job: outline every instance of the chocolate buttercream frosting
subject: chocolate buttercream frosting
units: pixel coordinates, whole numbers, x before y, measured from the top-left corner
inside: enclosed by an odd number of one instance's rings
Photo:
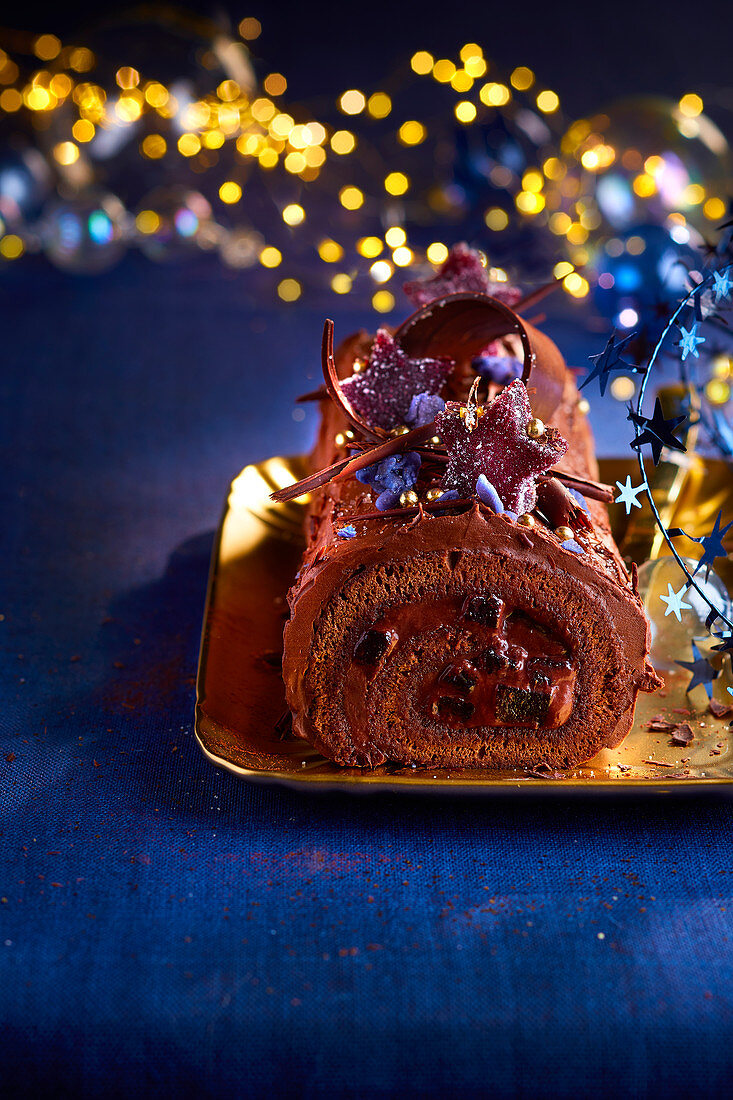
[[[648,662],[650,625],[611,535],[590,432],[573,378],[555,344],[502,301],[462,291],[427,303],[388,337],[355,333],[332,352],[332,326],[327,325],[323,353],[327,387],[311,476],[286,494],[309,491],[305,555],[289,596],[290,616],[284,631],[283,674],[294,733],[341,765],[372,767],[388,762],[426,766],[566,769],[620,743],[631,727],[638,691],[652,691],[662,684]],[[479,376],[473,361],[487,345],[522,363],[522,377],[505,389]],[[394,418],[432,415],[428,423],[391,425]],[[380,396],[372,385],[394,389]],[[356,383],[361,372],[370,385]]]

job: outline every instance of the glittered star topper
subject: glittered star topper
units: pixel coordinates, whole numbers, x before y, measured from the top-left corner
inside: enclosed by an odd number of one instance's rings
[[[665,446],[676,451],[686,452],[686,448],[672,432],[686,419],[685,415],[664,419],[660,398],[656,398],[654,412],[652,418],[647,418],[635,412],[629,407],[628,419],[633,423],[638,430],[630,447],[637,450],[644,444],[650,444],[654,464],[658,466],[662,450]]]
[[[505,508],[517,513],[531,512],[536,503],[536,477],[552,467],[567,451],[567,443],[558,431],[533,419],[528,396],[523,382],[515,380],[485,407],[477,406],[471,401],[464,406],[449,401],[445,410],[436,417],[436,427],[448,450],[448,465],[443,484],[447,490],[457,490],[461,496],[473,496],[480,474],[484,476],[495,488]],[[534,435],[527,434],[530,425]]]
[[[410,358],[386,330],[380,328],[375,338],[367,366],[341,383],[341,388],[353,408],[368,424],[386,431],[405,424],[415,395],[438,395],[455,364],[449,358]]]
[[[424,280],[415,280],[404,285],[404,291],[413,304],[419,308],[447,295],[462,292],[487,295],[494,297],[510,306],[514,306],[522,297],[521,292],[516,288],[505,282],[500,283],[492,280],[477,251],[471,249],[463,242],[452,247],[446,259],[434,276]]]

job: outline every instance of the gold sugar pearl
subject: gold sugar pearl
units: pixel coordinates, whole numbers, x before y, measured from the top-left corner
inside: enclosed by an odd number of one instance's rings
[[[555,532],[558,538],[562,541],[572,540],[575,536],[573,530],[566,526],[559,526]]]
[[[441,443],[441,439],[440,436],[436,435],[436,436],[431,437],[430,442],[431,443],[435,445],[439,445]]]
[[[528,421],[526,429],[527,434],[530,438],[539,439],[545,432],[545,426],[542,420],[538,418],[533,418]]]
[[[590,410],[590,404],[585,398],[581,398],[578,402],[577,407],[580,413],[587,415]]]
[[[535,518],[530,514],[525,513],[519,516],[516,522],[523,527],[532,528],[535,526]]]
[[[414,490],[406,490],[400,496],[400,504],[404,507],[417,505],[419,500],[418,495]]]
[[[427,490],[426,495],[426,500],[430,502],[438,500],[441,497],[443,492],[440,488],[435,487]]]
[[[407,434],[409,430],[405,425],[395,428],[390,431],[390,437],[396,437],[401,436]]]
[[[360,373],[364,369],[365,365],[363,361],[356,359],[353,364],[352,369],[354,374]]]
[[[347,429],[344,433],[346,440],[352,440],[356,437],[353,431],[349,429]]]
[[[334,442],[337,447],[341,447],[345,445],[346,441],[346,435],[343,433],[339,433],[334,437]]]

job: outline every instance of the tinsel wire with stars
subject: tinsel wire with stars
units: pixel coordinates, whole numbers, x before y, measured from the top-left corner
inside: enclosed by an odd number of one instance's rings
[[[699,583],[698,572],[704,567],[707,575],[716,558],[726,556],[721,540],[733,523],[721,530],[721,513],[717,516],[711,533],[694,539],[702,546],[703,554],[694,571],[690,569],[675,545],[674,539],[687,534],[682,529],[666,527],[654,498],[642,452],[643,446],[649,445],[654,466],[658,465],[664,447],[683,452],[686,448],[674,434],[686,417],[664,418],[658,397],[652,417],[644,417],[642,408],[647,387],[665,347],[669,350],[670,338],[676,329],[680,336],[674,345],[679,349],[681,369],[689,356],[696,358],[707,337],[701,335],[703,295],[713,290],[716,308],[729,299],[733,284],[730,279],[733,263],[719,268],[710,267],[682,300],[670,317],[654,349],[642,377],[634,409],[630,405],[629,416],[636,432],[630,446],[636,452],[642,482],[637,488],[645,493],[659,530],[686,580],[683,589],[664,598],[670,612],[684,606],[681,602],[683,592],[692,588],[709,610],[705,624],[716,644],[712,648],[722,656],[733,656],[733,617],[727,609],[717,605],[710,595],[710,590]],[[712,682],[720,673],[693,644],[694,662],[677,662],[694,674],[687,691],[702,684],[710,696]],[[695,383],[687,376],[688,388]]]

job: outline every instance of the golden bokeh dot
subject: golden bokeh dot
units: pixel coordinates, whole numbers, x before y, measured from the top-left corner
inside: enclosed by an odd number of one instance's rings
[[[121,89],[126,90],[130,90],[138,86],[140,79],[140,75],[137,70],[128,66],[120,68],[116,74],[116,82]]]
[[[681,98],[679,102],[679,110],[686,118],[695,118],[701,114],[704,106],[702,98],[698,95],[694,93],[688,93]]]
[[[283,95],[287,88],[287,79],[281,74],[276,72],[268,75],[263,82],[263,88],[268,95],[275,96]]]
[[[528,90],[533,84],[535,79],[535,75],[533,71],[525,66],[520,66],[515,68],[511,75],[510,80],[511,85],[516,89],[522,91]]]
[[[343,295],[349,293],[352,287],[352,279],[347,273],[338,273],[333,276],[330,284],[335,293]]]
[[[372,305],[377,312],[384,313],[390,312],[395,306],[395,300],[394,296],[390,291],[382,289],[376,292],[372,298]]]
[[[339,107],[343,113],[350,115],[355,115],[360,113],[365,109],[366,103],[366,98],[362,92],[356,89],[349,89],[342,94],[339,100]]]
[[[405,194],[409,188],[410,182],[406,174],[396,171],[388,174],[384,182],[385,191],[394,196],[399,196]]]
[[[432,71],[434,63],[434,59],[432,55],[426,51],[417,51],[412,57],[410,62],[412,70],[419,75],[427,75]]]
[[[441,83],[449,83],[456,72],[456,66],[450,59],[440,59],[435,62],[432,71],[433,78]]]
[[[712,197],[707,200],[703,207],[703,212],[706,218],[710,220],[718,220],[725,216],[726,208],[724,201],[717,197]]]
[[[507,227],[509,220],[508,215],[505,210],[499,207],[492,207],[487,210],[484,215],[484,221],[488,228],[494,231],[501,231]]]
[[[361,208],[364,202],[364,196],[362,191],[358,188],[354,186],[344,186],[339,193],[339,200],[346,210],[355,210]]]
[[[7,259],[15,259],[20,257],[24,251],[24,244],[21,238],[15,234],[10,234],[3,236],[0,240],[0,255]]]
[[[69,59],[69,65],[75,72],[86,72],[92,69],[95,63],[95,57],[91,50],[84,47],[78,47],[72,50]]]
[[[556,93],[550,90],[546,90],[539,93],[536,100],[538,108],[544,113],[553,113],[558,109],[560,101]]]
[[[327,263],[334,263],[339,261],[343,255],[343,247],[333,239],[327,238],[321,241],[318,246],[318,252],[321,259]]]
[[[259,260],[262,265],[267,268],[275,268],[282,262],[282,254],[278,249],[272,246],[266,246],[261,251],[259,255]]]
[[[141,150],[144,156],[150,159],[159,159],[164,156],[167,150],[167,144],[165,139],[162,135],[156,134],[150,134],[145,137],[141,144]]]
[[[338,130],[331,136],[330,143],[333,152],[339,155],[346,155],[352,152],[356,145],[356,138],[352,132],[345,130]]]
[[[138,231],[146,235],[154,234],[158,229],[160,225],[160,217],[155,211],[147,209],[139,212],[135,219],[135,223]]]
[[[35,41],[33,45],[33,49],[36,56],[41,60],[48,61],[57,57],[61,49],[61,43],[58,37],[52,34],[41,34]]]
[[[381,283],[387,282],[391,277],[393,273],[392,265],[387,260],[378,260],[370,266],[370,274],[374,281]]]
[[[53,146],[53,155],[58,164],[65,166],[69,166],[75,163],[79,157],[79,148],[74,142],[66,141]]]
[[[408,146],[418,145],[426,138],[426,129],[424,125],[416,120],[408,120],[402,124],[398,132],[398,137],[401,143]]]
[[[617,401],[622,402],[628,401],[634,396],[635,390],[635,385],[634,381],[630,376],[624,375],[619,375],[612,380],[610,384],[610,390],[612,395]]]
[[[438,265],[443,263],[448,257],[449,251],[445,244],[441,242],[433,242],[427,248],[426,253],[428,260],[432,263]]]
[[[395,265],[399,267],[407,267],[412,261],[414,257],[411,249],[406,246],[399,246],[392,252],[392,259]]]
[[[177,147],[179,151],[183,156],[190,157],[195,155],[201,150],[201,141],[197,134],[190,133],[184,133],[178,138]]]
[[[7,113],[12,113],[19,110],[23,103],[23,99],[21,93],[14,89],[7,88],[0,95],[0,108]]]
[[[292,302],[297,300],[301,296],[302,290],[301,284],[294,278],[285,278],[278,283],[277,291],[280,298],[286,302]]]
[[[475,105],[467,100],[458,102],[454,109],[457,120],[465,124],[469,124],[475,120],[477,112]]]
[[[385,241],[390,248],[396,248],[402,245],[404,245],[407,239],[407,234],[403,228],[398,226],[391,226],[385,233]]]
[[[286,206],[282,212],[283,221],[290,226],[295,226],[301,224],[305,219],[305,211],[302,206],[296,203],[291,203]]]
[[[253,41],[260,36],[262,29],[261,22],[257,19],[252,17],[248,17],[241,20],[238,27],[241,37],[247,41]]]
[[[72,128],[72,134],[75,140],[79,142],[84,143],[91,141],[95,134],[95,127],[93,123],[86,119],[79,119],[74,124]]]
[[[224,181],[219,188],[219,196],[222,202],[229,204],[234,204],[240,201],[242,194],[242,187],[235,181]]]
[[[392,102],[390,97],[386,93],[378,92],[370,96],[367,105],[368,112],[373,118],[381,119],[388,116],[392,108]]]
[[[380,255],[384,246],[382,240],[376,236],[368,236],[357,240],[357,251],[363,256],[367,258],[373,258]]]

